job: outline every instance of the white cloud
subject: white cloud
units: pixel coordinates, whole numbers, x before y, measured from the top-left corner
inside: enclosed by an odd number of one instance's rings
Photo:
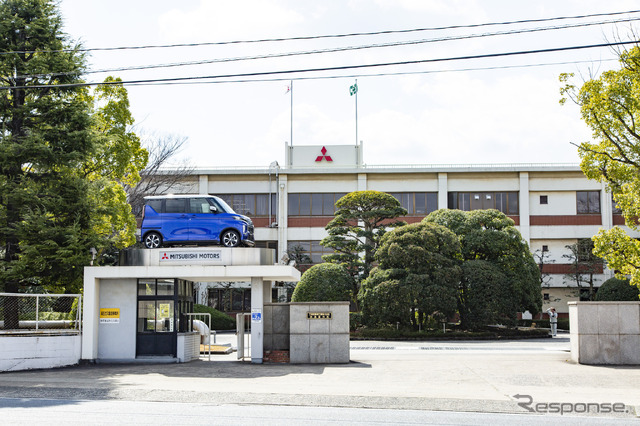
[[[303,17],[292,9],[284,6],[278,1],[264,0],[207,1],[202,0],[196,8],[187,10],[183,7],[170,10],[162,15],[159,19],[160,28],[167,39],[187,41],[216,39],[221,40],[242,39],[249,38],[255,34],[273,33],[277,35],[278,29],[302,21]]]

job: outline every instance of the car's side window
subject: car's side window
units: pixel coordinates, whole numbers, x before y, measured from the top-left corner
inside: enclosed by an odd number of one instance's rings
[[[166,213],[186,213],[185,204],[186,206],[186,200],[183,198],[176,198],[174,199],[166,199],[165,210]]]
[[[221,206],[217,203],[215,199],[211,198],[207,199],[211,206],[213,206],[215,209],[214,213],[221,213],[225,211],[225,210],[221,208]]]
[[[156,213],[162,213],[162,201],[164,200],[159,199],[155,199],[153,200],[149,200],[147,203],[147,205],[155,210]]]
[[[207,213],[212,213],[210,209],[210,205],[205,198],[195,198],[189,200],[190,208],[190,213],[198,214]]]

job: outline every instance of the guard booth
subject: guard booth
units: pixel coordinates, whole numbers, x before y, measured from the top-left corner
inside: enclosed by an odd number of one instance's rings
[[[251,362],[262,363],[264,330],[262,316],[265,301],[270,302],[272,281],[299,281],[300,273],[293,266],[276,264],[274,249],[206,247],[202,248],[177,248],[134,250],[124,252],[120,262],[122,266],[96,267],[86,267],[84,273],[84,293],[82,349],[82,360],[93,362],[131,362],[151,359],[169,362],[186,362],[199,357],[200,335],[188,331],[186,315],[193,310],[193,282],[243,281],[251,283],[251,308],[254,315],[251,330]]]

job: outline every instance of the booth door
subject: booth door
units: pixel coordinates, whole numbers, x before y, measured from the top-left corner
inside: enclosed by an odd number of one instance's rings
[[[164,299],[158,299],[154,300],[138,300],[138,325],[136,347],[136,356],[160,356],[158,355],[176,356],[177,340],[177,333],[175,319],[174,300]]]

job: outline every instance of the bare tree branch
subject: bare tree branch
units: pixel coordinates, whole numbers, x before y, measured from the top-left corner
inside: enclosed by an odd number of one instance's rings
[[[177,166],[173,166],[170,162],[179,160],[176,157],[184,147],[188,140],[187,137],[170,134],[166,135],[152,135],[144,139],[143,145],[149,152],[149,160],[146,168],[140,174],[142,180],[134,187],[125,187],[133,213],[137,217],[141,217],[145,196],[158,194],[183,182],[192,174],[193,168],[186,160],[178,162]],[[174,167],[165,170],[170,164]]]

